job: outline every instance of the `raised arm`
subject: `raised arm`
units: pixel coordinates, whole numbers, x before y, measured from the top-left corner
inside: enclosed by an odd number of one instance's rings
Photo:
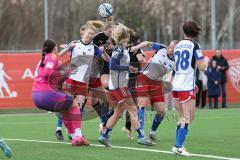
[[[75,43],[71,42],[71,43],[67,45],[64,49],[59,52],[59,56],[63,56],[69,51],[73,51],[71,50],[75,47]]]
[[[107,62],[111,61],[110,60],[110,57],[106,52],[104,48],[105,47],[99,47],[99,49],[101,52],[101,58],[105,60]]]
[[[145,41],[141,43],[136,46],[132,46],[130,50],[130,52],[134,52],[141,48],[147,47],[151,45],[152,43],[153,42]]]
[[[129,70],[129,66],[120,65],[120,61],[123,56],[123,53],[118,53],[118,54],[115,59],[114,55],[113,57],[111,57],[109,64],[109,69],[111,70],[124,71],[128,71]]]

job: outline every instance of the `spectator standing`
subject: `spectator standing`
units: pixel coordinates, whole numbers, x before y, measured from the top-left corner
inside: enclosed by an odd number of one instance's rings
[[[196,107],[200,107],[199,106],[201,102],[201,108],[204,108],[206,105],[207,89],[208,91],[207,83],[208,79],[207,78],[207,74],[206,76],[205,72],[197,70],[197,75],[196,84],[198,87],[198,92],[196,94]]]
[[[210,65],[207,70],[208,86],[208,94],[209,104],[209,108],[212,109],[212,100],[214,100],[214,109],[217,109],[218,107],[218,98],[220,95],[220,88],[221,76],[221,72],[220,72],[218,67],[217,66],[217,62],[214,60],[212,60],[210,64]]]
[[[212,59],[216,61],[217,65],[217,68],[220,70],[221,74],[221,80],[220,84],[221,88],[222,104],[222,108],[227,108],[226,101],[227,95],[226,90],[226,86],[227,80],[226,73],[229,68],[229,65],[226,58],[223,56],[220,50],[218,50],[217,49],[216,54]]]

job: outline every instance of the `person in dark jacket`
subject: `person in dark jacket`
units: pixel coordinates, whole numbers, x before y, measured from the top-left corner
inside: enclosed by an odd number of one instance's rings
[[[227,108],[226,101],[227,95],[226,90],[226,86],[227,78],[226,73],[229,68],[229,65],[226,59],[222,54],[220,50],[218,50],[217,49],[216,54],[212,59],[216,61],[217,65],[217,67],[220,71],[221,75],[221,80],[220,84],[221,88],[222,104],[222,108]]]
[[[214,98],[214,109],[217,109],[218,107],[218,98],[220,95],[220,87],[221,77],[221,73],[218,68],[217,66],[217,62],[214,60],[212,60],[210,64],[210,65],[207,70],[208,84],[208,94],[209,104],[209,108],[212,109],[212,101]]]
[[[197,74],[196,80],[196,84],[198,88],[198,92],[196,94],[196,106],[198,109],[200,104],[201,104],[201,108],[205,108],[206,105],[207,95],[208,90],[207,85],[207,74],[206,76],[205,72],[201,71],[200,72],[198,68],[197,71],[196,76]]]

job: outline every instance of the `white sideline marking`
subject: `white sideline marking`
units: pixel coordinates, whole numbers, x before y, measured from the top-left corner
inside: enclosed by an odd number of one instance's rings
[[[165,151],[153,149],[138,148],[130,147],[114,146],[112,147],[115,148],[124,149],[133,150],[142,151],[153,152],[160,153],[171,154],[173,153],[169,151]],[[7,139],[3,139],[9,141],[13,141],[30,142],[45,143],[52,144],[70,144],[72,143],[64,142],[57,142],[51,141],[35,140],[19,139],[11,139],[5,138]],[[191,156],[207,158],[217,159],[226,160],[240,160],[239,158],[222,157],[220,156],[211,155],[197,154],[191,154]],[[100,147],[104,147],[103,145],[93,144],[91,144],[91,146]]]

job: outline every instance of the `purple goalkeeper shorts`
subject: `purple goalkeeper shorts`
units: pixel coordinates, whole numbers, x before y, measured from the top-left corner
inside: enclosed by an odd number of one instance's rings
[[[71,107],[73,103],[73,97],[65,93],[60,91],[50,90],[48,91],[32,91],[32,99],[34,103],[38,108],[43,110],[55,112],[59,112],[67,110]]]

